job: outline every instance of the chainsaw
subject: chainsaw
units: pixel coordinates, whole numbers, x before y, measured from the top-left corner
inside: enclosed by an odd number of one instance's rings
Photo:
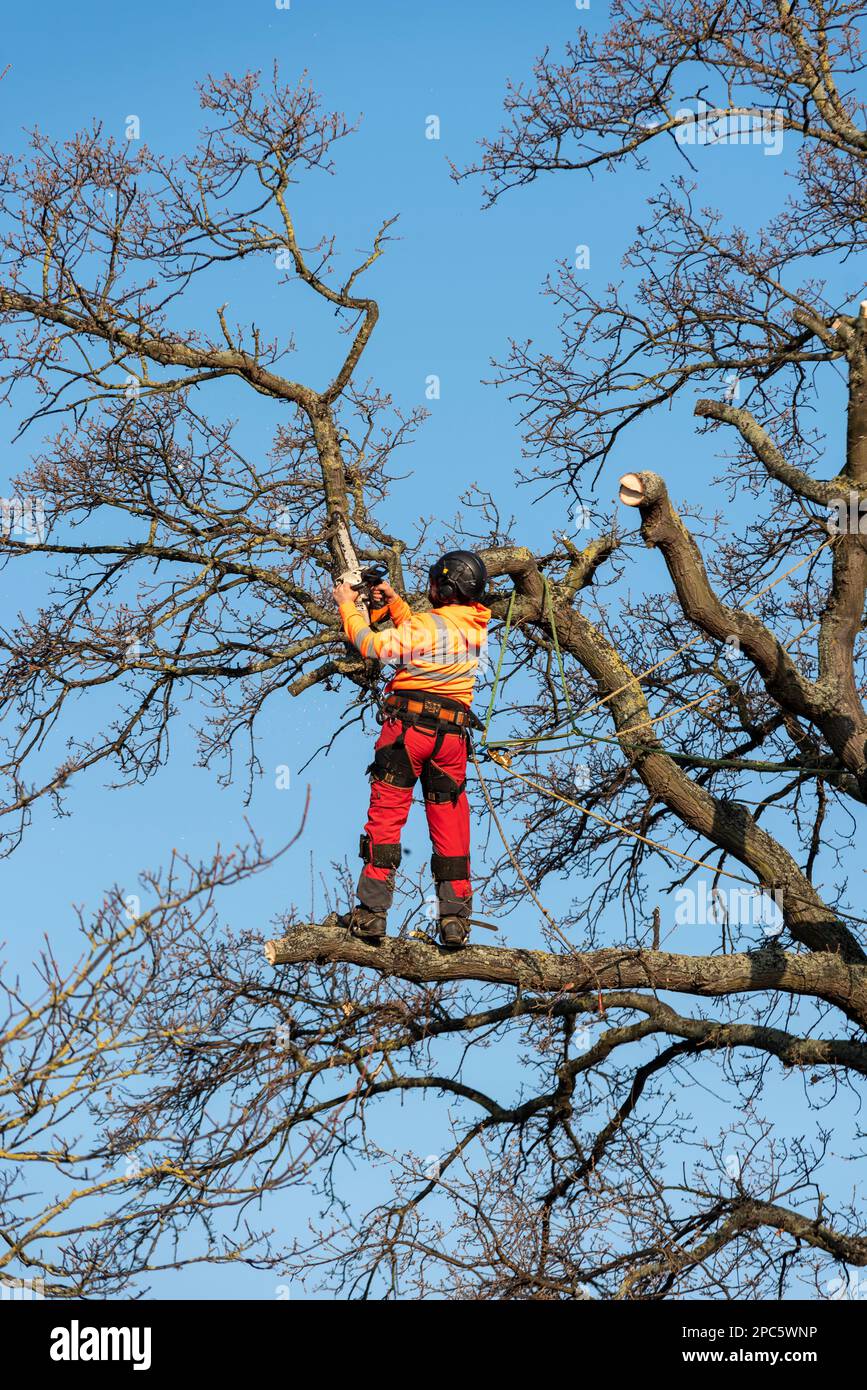
[[[387,577],[387,569],[382,565],[376,564],[361,568],[345,519],[337,512],[332,515],[331,533],[337,560],[334,576],[335,583],[345,583],[354,589],[358,596],[355,602],[367,620],[372,591]]]

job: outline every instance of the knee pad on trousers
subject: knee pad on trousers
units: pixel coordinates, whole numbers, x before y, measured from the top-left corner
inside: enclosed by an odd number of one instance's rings
[[[362,834],[359,843],[359,856],[366,863],[378,868],[396,869],[400,865],[402,854],[401,843],[374,844],[368,834]]]
[[[468,880],[470,875],[470,861],[468,855],[450,856],[445,856],[434,853],[431,858],[431,869],[434,880],[438,883],[456,881]]]

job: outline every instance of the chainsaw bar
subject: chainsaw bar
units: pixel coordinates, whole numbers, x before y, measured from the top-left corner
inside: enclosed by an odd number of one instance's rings
[[[337,572],[334,576],[335,582],[348,584],[357,592],[356,605],[367,623],[369,620],[369,608],[366,600],[370,587],[364,576],[345,520],[341,513],[333,512],[331,519],[331,532],[338,561]]]
[[[362,569],[352,542],[346,522],[340,513],[335,512],[332,516],[331,525],[331,532],[338,558],[337,571],[333,576],[336,583],[346,583],[357,592],[356,604],[369,621],[368,610],[372,589],[383,582],[388,572],[385,566],[379,563],[372,564]]]
[[[361,567],[345,520],[340,513],[336,512],[332,515],[331,524],[332,536],[338,559],[337,572],[334,576],[336,582],[348,583],[354,587],[360,587],[362,582]]]

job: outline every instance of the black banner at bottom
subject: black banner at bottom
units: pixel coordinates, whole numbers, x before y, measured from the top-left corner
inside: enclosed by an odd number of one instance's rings
[[[441,1365],[453,1375],[468,1348],[467,1337],[483,1334],[486,1377],[499,1357],[513,1359],[516,1335],[569,1336],[569,1343],[540,1341],[537,1350],[557,1348],[558,1365],[578,1354],[589,1365],[602,1360],[619,1373],[631,1368],[641,1373],[669,1374],[675,1367],[700,1376],[712,1365],[733,1371],[744,1365],[787,1371],[795,1367],[824,1374],[849,1367],[858,1355],[864,1332],[864,1304],[858,1301],[718,1302],[577,1302],[557,1308],[546,1302],[542,1324],[525,1304],[515,1320],[501,1325],[491,1306],[467,1309],[444,1325],[442,1302],[386,1305],[384,1317],[373,1304],[320,1302],[321,1315],[331,1323],[325,1340],[319,1341],[317,1301],[148,1301],[85,1302],[0,1299],[0,1326],[7,1358],[12,1348],[27,1347],[28,1370],[52,1383],[132,1376],[220,1375],[283,1367],[289,1375],[321,1357],[323,1369],[344,1358],[357,1358],[362,1347],[380,1363],[394,1352],[419,1317],[425,1372]],[[403,1369],[419,1363],[413,1355]]]

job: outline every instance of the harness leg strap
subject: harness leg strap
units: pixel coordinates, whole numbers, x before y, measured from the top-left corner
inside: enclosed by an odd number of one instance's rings
[[[442,803],[450,801],[455,804],[466,788],[466,778],[459,783],[431,759],[424,765],[421,775],[421,781],[425,802]]]
[[[403,734],[393,741],[375,750],[373,762],[368,767],[367,771],[372,780],[386,783],[398,787],[413,787],[417,779],[408,753],[406,749]]]

